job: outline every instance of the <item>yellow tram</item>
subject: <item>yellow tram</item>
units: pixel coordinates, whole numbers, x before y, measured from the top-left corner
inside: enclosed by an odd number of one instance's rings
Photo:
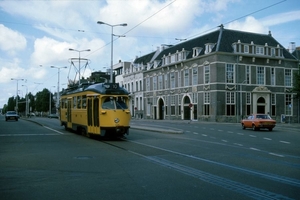
[[[62,92],[60,99],[60,119],[61,125],[67,129],[76,131],[84,135],[90,136],[91,134],[105,136],[113,135],[116,136],[124,136],[124,134],[129,134],[130,122],[131,116],[129,108],[129,92],[126,90],[117,83],[97,83],[95,84],[82,84],[75,88],[70,88]]]

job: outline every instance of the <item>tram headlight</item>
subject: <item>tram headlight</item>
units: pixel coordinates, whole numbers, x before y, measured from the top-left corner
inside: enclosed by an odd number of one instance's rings
[[[115,123],[119,123],[120,119],[119,121],[119,118],[115,118],[114,121]]]

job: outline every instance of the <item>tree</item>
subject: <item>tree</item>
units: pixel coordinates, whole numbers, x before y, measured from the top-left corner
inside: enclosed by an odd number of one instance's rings
[[[16,102],[14,98],[15,97],[10,97],[8,100],[7,106],[7,110],[5,111],[11,111],[15,110]]]
[[[293,92],[297,94],[296,95],[295,98],[298,99],[300,99],[300,72],[296,73],[294,73],[294,81],[293,88]]]
[[[36,96],[35,107],[36,105],[36,111],[40,112],[40,111],[44,112],[48,112],[49,110],[49,95],[51,95],[51,107],[53,108],[54,106],[53,95],[48,89],[44,88],[43,91],[37,93]]]

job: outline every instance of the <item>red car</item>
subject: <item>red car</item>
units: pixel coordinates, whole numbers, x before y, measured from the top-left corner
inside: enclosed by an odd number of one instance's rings
[[[255,131],[260,129],[262,128],[269,129],[271,132],[276,125],[276,121],[271,118],[268,114],[253,114],[251,115],[245,119],[244,118],[241,122],[241,126],[242,124],[243,129],[250,128],[251,128]]]

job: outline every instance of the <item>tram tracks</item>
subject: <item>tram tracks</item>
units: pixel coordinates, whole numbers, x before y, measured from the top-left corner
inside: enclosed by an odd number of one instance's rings
[[[203,158],[196,156],[186,154],[181,152],[168,149],[136,141],[125,139],[121,139],[127,142],[123,143],[116,143],[112,141],[101,141],[104,143],[128,152],[136,155],[141,157],[146,160],[159,165],[176,171],[183,174],[196,178],[200,180],[226,189],[246,196],[255,199],[292,199],[290,197],[270,191],[262,189],[246,183],[244,183],[240,180],[236,181],[231,178],[206,172],[208,170],[197,169],[199,168],[192,165],[186,164],[189,162],[181,163],[167,158],[166,154],[175,156],[179,156],[188,159],[193,161],[191,162],[201,162],[201,167],[203,163],[216,166],[222,168],[219,170],[228,170],[233,171],[236,173],[241,173],[248,176],[265,179],[265,181],[269,181],[287,185],[291,187],[300,188],[300,180],[269,173],[262,172],[244,168],[215,161]],[[129,141],[132,145],[127,145]]]

